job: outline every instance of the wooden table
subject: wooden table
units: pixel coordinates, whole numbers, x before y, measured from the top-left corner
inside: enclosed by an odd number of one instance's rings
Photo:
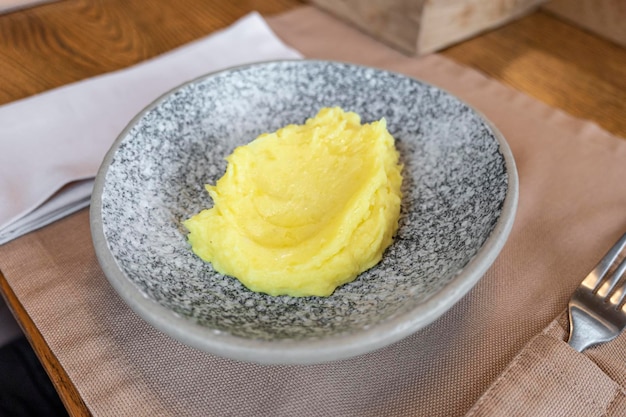
[[[226,2],[215,0],[192,0],[137,2],[121,0],[64,0],[0,16],[0,105],[89,77],[123,68],[159,54],[224,27],[252,10],[268,15],[285,11],[305,3],[299,0],[238,0]],[[442,51],[445,55],[575,116],[594,121],[609,132],[626,138],[626,50],[539,11],[527,17]],[[52,380],[71,415],[90,415],[88,410],[72,383],[0,272],[0,289]]]

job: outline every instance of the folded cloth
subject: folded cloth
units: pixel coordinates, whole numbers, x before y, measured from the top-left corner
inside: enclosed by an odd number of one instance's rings
[[[36,6],[37,5],[54,1],[57,0],[0,0],[0,13],[6,13],[14,11],[19,9]]]
[[[252,13],[227,29],[132,67],[62,87],[0,107],[0,174],[0,244],[39,228],[88,205],[94,178],[105,153],[126,124],[141,110],[162,94],[182,83],[207,73],[228,67],[258,61],[299,58],[300,54],[281,43],[258,14]]]
[[[567,312],[564,312],[523,348],[502,373],[474,405],[465,417],[496,417],[500,416],[515,417],[619,417],[626,416],[626,391],[624,384],[626,349],[626,332],[612,342],[588,350],[581,354],[570,347],[565,341],[567,337]]]

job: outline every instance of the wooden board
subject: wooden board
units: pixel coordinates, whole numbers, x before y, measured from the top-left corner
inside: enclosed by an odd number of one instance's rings
[[[544,0],[311,0],[312,3],[347,21],[380,40],[406,53],[418,55],[436,51],[520,17],[536,9]]]

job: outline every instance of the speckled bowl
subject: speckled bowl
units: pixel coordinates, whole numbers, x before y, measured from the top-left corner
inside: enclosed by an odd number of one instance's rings
[[[158,329],[187,344],[221,356],[263,363],[304,364],[347,358],[385,346],[423,328],[445,312],[474,286],[498,255],[512,227],[519,188],[513,157],[505,140],[481,115],[453,96],[433,86],[399,74],[343,63],[304,60],[261,63],[229,69],[196,79],[160,97],[132,120],[107,153],[96,179],[91,208],[91,226],[97,257],[110,283],[133,310]],[[218,274],[190,251],[182,221],[213,204],[203,185],[216,182],[226,169],[225,156],[260,134],[293,123],[302,123],[324,106],[337,106],[359,113],[365,122],[386,118],[404,164],[403,201],[398,234],[380,264],[335,291],[331,297],[273,297],[249,291],[234,278]]]

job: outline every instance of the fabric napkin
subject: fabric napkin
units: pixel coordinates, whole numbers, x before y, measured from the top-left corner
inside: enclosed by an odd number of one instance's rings
[[[30,7],[43,3],[53,2],[58,0],[0,0],[0,13],[5,13],[14,11],[23,8]]]
[[[96,260],[89,233],[88,211],[84,210],[0,247],[0,269],[94,416],[347,416],[450,417],[472,415],[513,416],[517,415],[587,417],[619,415],[619,390],[626,386],[626,336],[581,355],[563,343],[562,314],[573,290],[617,237],[626,229],[626,142],[585,121],[574,118],[437,54],[417,59],[405,57],[322,12],[306,7],[267,20],[279,37],[307,57],[347,61],[400,71],[443,87],[477,107],[504,133],[517,161],[520,180],[519,209],[510,239],[494,264],[472,291],[434,324],[391,346],[352,359],[308,366],[265,366],[228,360],[189,348],[161,333],[135,315],[109,285]],[[594,382],[609,390],[594,404]],[[561,407],[564,398],[574,402],[574,407]],[[546,366],[533,368],[533,360]],[[542,376],[544,385],[534,386]]]
[[[252,14],[225,30],[130,68],[62,87],[0,107],[0,218],[0,245],[19,236],[46,225],[89,204],[94,177],[105,154],[119,133],[138,112],[162,94],[182,83],[212,71],[249,62],[301,57],[298,53],[281,43],[258,14]]]

